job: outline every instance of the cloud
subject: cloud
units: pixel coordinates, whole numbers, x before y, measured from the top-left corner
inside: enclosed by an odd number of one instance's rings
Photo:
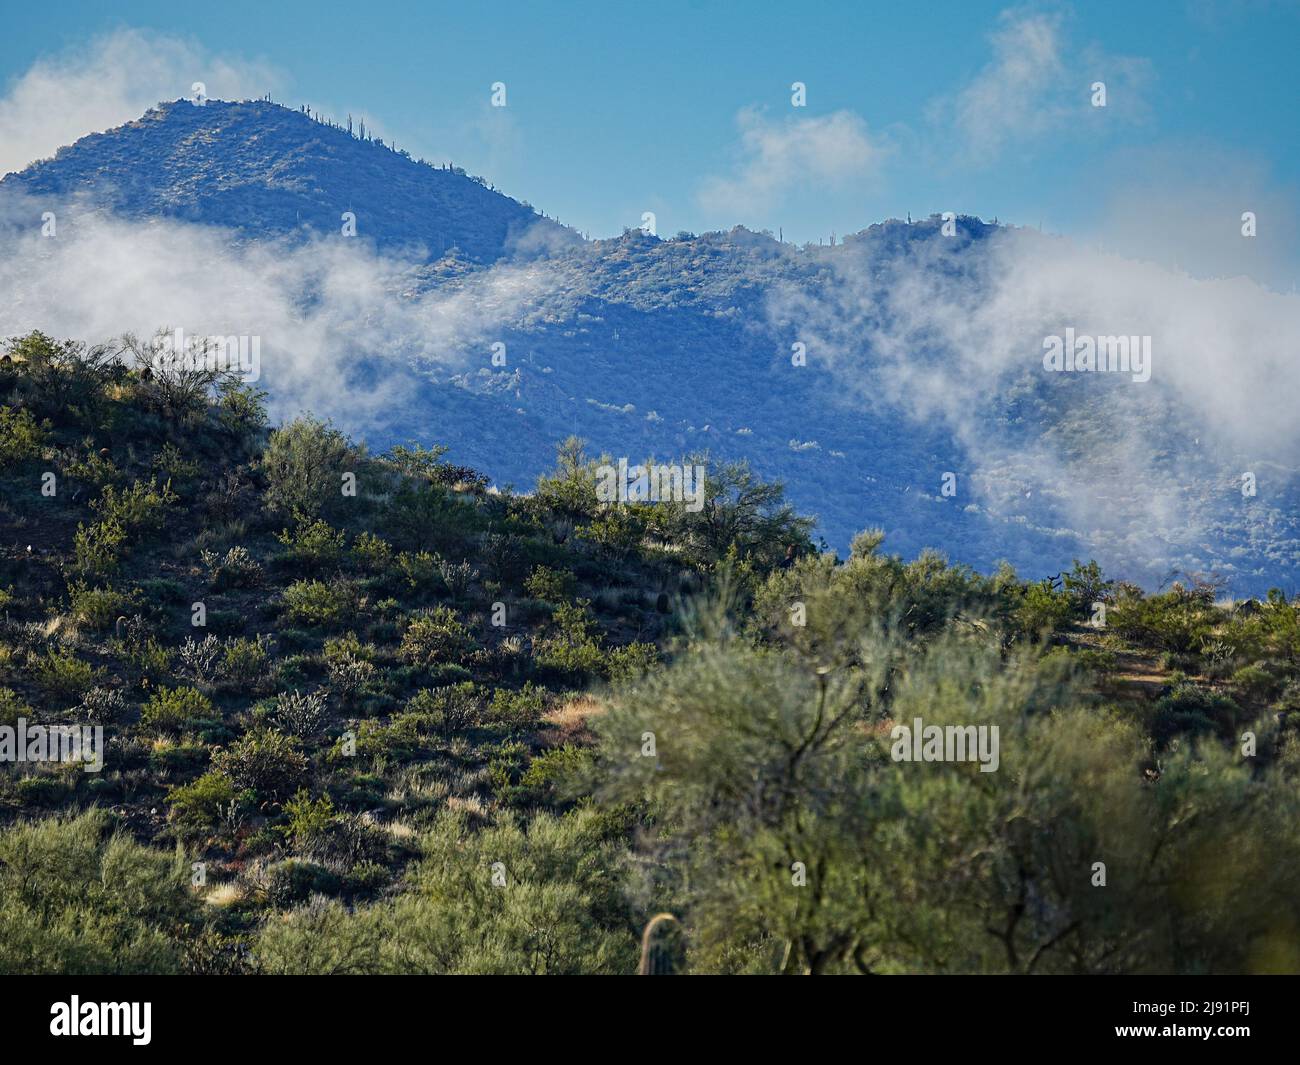
[[[941,236],[916,240],[903,255],[884,254],[869,242],[844,249],[832,282],[820,288],[786,288],[768,303],[772,323],[805,341],[811,356],[828,366],[834,392],[864,405],[883,405],[921,423],[945,425],[957,445],[948,469],[961,470],[980,507],[1002,518],[1078,535],[1099,561],[1148,582],[1171,569],[1233,571],[1232,546],[1274,571],[1300,563],[1300,537],[1293,506],[1300,465],[1300,379],[1290,368],[1300,324],[1300,296],[1277,293],[1245,277],[1199,280],[1151,261],[1137,261],[1025,230],[1004,230],[977,243]],[[1152,337],[1152,377],[1145,385],[1118,374],[1050,374],[1043,369],[1043,339],[1069,329],[1082,336],[1143,335]],[[1239,477],[1248,470],[1259,476],[1258,498],[1243,499]]]
[[[194,82],[204,82],[208,98],[233,100],[258,97],[281,89],[284,78],[268,63],[216,56],[184,38],[134,29],[120,29],[59,54],[40,59],[10,85],[0,101],[0,128],[5,132],[0,144],[0,174],[16,171],[91,132],[101,131],[131,121],[161,101],[189,97]]]
[[[771,120],[761,109],[745,108],[736,115],[740,135],[738,166],[731,176],[711,176],[703,182],[697,198],[706,210],[736,214],[760,212],[773,206],[794,189],[803,188],[820,189],[876,176],[889,148],[870,134],[862,118],[847,109],[819,117],[789,117],[782,121]]]
[[[45,238],[32,222],[40,213],[18,198],[8,198],[0,211],[0,236],[11,251],[0,263],[0,290],[8,294],[0,309],[0,338],[36,330],[97,343],[129,331],[147,338],[159,327],[181,328],[190,336],[235,335],[261,338],[261,387],[269,390],[277,419],[307,408],[332,417],[351,431],[371,429],[401,414],[415,399],[412,375],[487,365],[491,343],[539,302],[554,284],[543,264],[501,265],[431,289],[424,283],[421,263],[376,254],[363,243],[336,237],[299,245],[277,242],[234,243],[221,229],[169,221],[131,222],[67,205],[56,210],[57,236]]]
[[[1062,14],[1009,9],[999,14],[998,27],[990,36],[992,58],[962,89],[930,104],[929,117],[944,130],[939,134],[949,148],[955,138],[962,160],[973,165],[988,165],[1008,148],[1074,129],[1094,129],[1102,115],[1132,121],[1144,116],[1140,90],[1150,75],[1150,64],[1144,59],[1108,55],[1095,45],[1079,45],[1065,38],[1066,20]],[[1095,109],[1091,102],[1091,85],[1098,80],[1107,84],[1107,107]]]

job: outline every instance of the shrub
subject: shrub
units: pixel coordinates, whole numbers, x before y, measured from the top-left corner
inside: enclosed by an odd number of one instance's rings
[[[53,651],[35,659],[32,664],[32,676],[37,685],[49,695],[59,698],[79,697],[93,685],[102,672],[80,660],[70,653]]]
[[[351,597],[346,589],[336,584],[328,584],[315,580],[296,582],[285,589],[283,598],[289,617],[294,621],[313,626],[327,628],[338,627],[350,605]]]
[[[589,601],[584,599],[571,603],[558,604],[553,616],[554,633],[538,643],[535,656],[538,663],[544,668],[568,675],[583,675],[598,674],[603,671],[604,656],[593,634],[596,624],[589,608]]]
[[[204,550],[201,556],[204,565],[207,569],[211,587],[218,591],[227,588],[252,587],[259,583],[262,575],[262,569],[245,547],[235,545],[222,556],[210,549]]]
[[[19,718],[31,719],[33,710],[16,692],[8,688],[0,688],[0,726],[14,726]]]
[[[607,674],[611,680],[632,680],[646,673],[659,664],[660,658],[658,650],[654,644],[638,642],[611,649],[608,653],[606,664]]]
[[[353,540],[352,551],[358,562],[370,572],[376,574],[383,574],[389,569],[393,558],[393,550],[390,544],[369,532],[363,532]]]
[[[98,500],[92,502],[91,507],[99,516],[101,522],[118,525],[127,533],[139,531],[156,531],[162,527],[165,508],[177,501],[178,497],[171,489],[170,481],[158,486],[155,478],[150,478],[149,482],[137,481],[124,491],[120,491],[113,485],[106,486]]]
[[[546,710],[547,698],[546,691],[528,681],[521,690],[515,691],[505,688],[498,688],[494,691],[488,715],[493,722],[514,729],[533,729]]]
[[[289,734],[305,738],[315,736],[325,727],[328,717],[324,691],[319,690],[302,694],[296,690],[290,693],[281,693],[276,696],[272,716],[275,722]]]
[[[80,522],[74,537],[74,567],[77,573],[87,577],[104,577],[116,568],[123,553],[126,534],[120,524],[113,522],[96,522],[88,526]]]
[[[209,699],[195,688],[184,686],[172,689],[164,687],[156,690],[141,710],[141,722],[145,727],[160,731],[178,732],[193,722],[210,719],[216,716],[215,708]]]
[[[176,651],[177,669],[180,674],[205,687],[212,687],[220,674],[224,653],[221,642],[217,637],[210,635],[199,641],[190,636]]]
[[[321,519],[311,521],[300,521],[293,532],[284,529],[276,538],[287,548],[287,554],[292,561],[301,565],[316,568],[337,563],[343,552],[346,534],[341,530],[337,530]]]
[[[425,717],[447,737],[455,733],[480,725],[483,719],[483,703],[475,685],[471,680],[461,683],[430,689],[423,689],[410,699],[406,706],[406,712],[418,718]]]
[[[474,580],[478,578],[478,572],[472,568],[468,562],[453,562],[444,559],[438,561],[438,570],[447,589],[454,599],[460,599]]]
[[[286,832],[298,847],[305,847],[326,834],[337,819],[337,814],[329,795],[314,800],[306,789],[299,789],[292,799],[285,803],[284,812],[290,817]]]
[[[310,416],[299,418],[272,433],[262,458],[262,465],[267,479],[266,500],[271,510],[288,515],[302,515],[309,519],[318,516],[330,502],[341,498],[341,479],[354,456],[345,436],[330,424]]]
[[[180,852],[164,852],[141,846],[125,834],[115,833],[109,813],[93,809],[73,819],[52,818],[38,822],[13,824],[0,833],[0,969],[10,974],[170,974],[181,970],[181,943],[190,937],[199,924],[190,886],[189,860]]]
[[[1039,582],[1027,585],[1016,613],[1016,619],[1021,629],[1033,638],[1048,636],[1060,629],[1067,623],[1074,608],[1072,601],[1068,596],[1054,591],[1045,583]]]
[[[227,641],[224,649],[221,673],[223,682],[235,690],[253,693],[261,689],[266,681],[270,664],[270,652],[271,636],[259,635],[256,639],[236,638]]]
[[[13,466],[40,455],[51,427],[48,421],[39,424],[28,410],[0,405],[0,467]]]
[[[525,589],[530,596],[556,604],[566,601],[573,592],[574,583],[572,574],[564,571],[559,571],[543,566],[537,566],[525,582]]]
[[[78,710],[91,724],[102,725],[116,724],[124,719],[127,709],[127,700],[120,690],[102,687],[93,687],[83,697]]]
[[[231,780],[222,772],[210,771],[189,784],[172,788],[166,799],[171,808],[171,815],[174,822],[186,829],[213,829],[228,816],[232,808],[252,801],[252,794],[239,792]]]
[[[215,751],[212,757],[212,768],[228,776],[237,789],[251,789],[257,796],[271,799],[284,798],[292,794],[302,783],[307,771],[307,761],[285,734],[272,729],[259,729],[251,731],[227,748]]]
[[[70,613],[77,622],[97,631],[102,631],[112,625],[115,619],[123,613],[131,603],[128,597],[110,588],[89,588],[81,583],[70,588],[71,598]]]
[[[439,572],[439,564],[435,556],[428,552],[415,553],[403,552],[397,556],[397,565],[412,590],[426,589],[432,586],[435,577]]]
[[[430,666],[436,663],[454,660],[468,649],[471,643],[468,631],[457,619],[454,609],[444,606],[440,606],[415,615],[410,620],[403,636],[399,651],[402,659],[416,665]]]

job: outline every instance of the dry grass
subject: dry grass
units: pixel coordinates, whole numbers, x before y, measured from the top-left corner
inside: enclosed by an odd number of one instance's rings
[[[591,695],[580,695],[566,701],[544,717],[540,737],[545,746],[561,746],[567,743],[582,744],[592,742],[595,738],[588,725],[590,719],[606,712],[606,707]]]

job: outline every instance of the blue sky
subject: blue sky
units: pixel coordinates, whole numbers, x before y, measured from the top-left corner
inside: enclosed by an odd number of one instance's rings
[[[37,61],[66,72],[101,70],[87,92],[124,108],[142,98],[187,95],[191,81],[204,80],[212,97],[254,95],[266,88],[280,101],[361,116],[413,154],[451,160],[592,236],[611,236],[653,210],[660,234],[748,225],[806,241],[854,231],[884,217],[950,210],[1119,241],[1173,200],[1177,217],[1251,209],[1288,227],[1297,191],[1300,3],[1134,2],[1014,7],[996,3],[599,3],[318,3],[139,3],[32,3],[8,18],[0,46],[1,119],[23,113],[16,102]],[[490,107],[490,85],[506,83],[507,107]],[[1106,108],[1089,103],[1093,80],[1107,85]],[[807,85],[807,107],[791,107],[791,84]],[[113,49],[125,30],[135,31],[136,49]]]

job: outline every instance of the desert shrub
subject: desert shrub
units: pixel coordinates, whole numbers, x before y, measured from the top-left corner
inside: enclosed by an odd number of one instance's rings
[[[241,793],[224,773],[210,770],[189,784],[173,787],[165,799],[171,809],[171,819],[183,829],[211,830],[227,819],[233,809],[252,802],[252,792]]]
[[[535,658],[539,666],[566,675],[586,675],[603,673],[604,655],[595,637],[596,623],[591,613],[588,600],[582,599],[572,603],[558,604],[553,615],[553,632],[535,645]]]
[[[337,627],[342,621],[350,605],[351,597],[347,589],[337,584],[311,580],[302,580],[288,586],[283,593],[283,600],[289,617],[294,621],[315,627],[330,628]]]
[[[32,678],[39,688],[47,694],[57,698],[78,698],[95,684],[102,672],[68,652],[51,651],[42,656],[35,656],[30,662]]]
[[[459,553],[482,524],[474,507],[455,498],[448,490],[432,484],[407,482],[400,486],[391,498],[382,518],[385,530],[394,544],[402,550],[417,554],[422,552]]]
[[[1159,650],[1183,653],[1200,650],[1202,643],[1210,636],[1216,618],[1213,603],[1204,596],[1175,585],[1170,592],[1144,597],[1139,590],[1123,586],[1107,616],[1108,627],[1122,639]]]
[[[555,604],[565,602],[573,594],[574,584],[572,574],[542,566],[537,566],[525,582],[525,589],[530,596]]]
[[[114,622],[130,605],[129,597],[110,588],[90,588],[81,583],[70,588],[70,614],[80,624],[100,632],[110,627]]]
[[[235,546],[227,551],[224,556],[211,549],[204,550],[200,556],[207,571],[210,585],[215,590],[256,586],[261,581],[262,569],[245,547]]]
[[[577,536],[600,547],[607,555],[619,558],[626,556],[640,543],[646,534],[647,526],[638,506],[619,504],[602,511],[587,524],[578,529]]]
[[[433,726],[441,730],[445,738],[482,724],[484,719],[483,702],[475,684],[471,681],[418,691],[408,702],[404,711],[414,719],[426,719]]]
[[[313,799],[307,789],[299,789],[292,798],[284,804],[284,812],[290,818],[285,832],[299,848],[307,847],[324,836],[336,821],[338,814],[329,796]]]
[[[491,722],[515,729],[530,730],[536,726],[547,708],[547,692],[528,681],[522,689],[517,691],[506,688],[497,688],[493,693],[488,715]]]
[[[620,863],[621,845],[608,836],[599,817],[583,811],[557,818],[542,812],[525,826],[511,818],[475,832],[463,815],[445,814],[420,839],[422,858],[412,873],[410,890],[392,901],[349,912],[336,904],[320,901],[264,925],[254,952],[268,973],[626,973],[635,969],[637,941],[626,920],[626,904],[617,881],[606,872]],[[493,885],[494,872],[504,878],[504,886]]]
[[[208,635],[201,642],[189,636],[176,651],[176,666],[178,673],[204,687],[212,687],[220,675],[224,658],[224,649],[222,643],[216,636]]]
[[[118,525],[127,533],[157,531],[162,527],[165,509],[176,502],[179,497],[171,490],[170,481],[158,486],[156,479],[151,477],[148,482],[137,481],[124,491],[120,491],[113,485],[106,486],[99,498],[91,503],[91,509],[97,513],[101,522]]]
[[[306,738],[313,737],[322,731],[328,720],[328,714],[324,691],[319,690],[303,693],[296,690],[292,692],[283,692],[276,696],[272,713],[273,720],[279,727],[290,735]]]
[[[439,575],[438,559],[432,553],[422,551],[417,553],[401,552],[397,557],[397,567],[412,590],[428,589],[433,586],[435,578]]]
[[[438,571],[448,591],[454,599],[460,599],[474,580],[478,578],[478,572],[467,562],[453,562],[442,558],[438,563]]]
[[[1036,582],[1027,585],[1016,612],[1016,618],[1021,630],[1033,637],[1048,636],[1062,628],[1069,620],[1075,608],[1075,604],[1069,596],[1055,591],[1044,582]]]
[[[255,639],[237,638],[227,640],[224,647],[220,673],[224,684],[237,691],[254,692],[260,691],[267,679],[270,667],[270,655],[271,639],[270,635],[260,635]]]
[[[113,522],[96,522],[89,525],[80,522],[74,537],[74,566],[77,573],[86,577],[95,578],[107,576],[115,570],[125,550],[126,534],[120,524]]]
[[[370,532],[363,532],[355,538],[351,549],[354,556],[367,571],[376,574],[383,574],[388,571],[393,559],[393,549],[387,542]]]
[[[116,689],[96,686],[85,693],[76,712],[90,723],[96,725],[104,725],[117,724],[124,719],[128,706],[126,698],[122,692]]]
[[[330,690],[337,695],[345,707],[352,707],[363,690],[372,682],[376,675],[376,668],[371,662],[348,656],[332,660],[328,666],[328,682]]]
[[[272,510],[289,516],[302,515],[309,519],[316,517],[326,510],[328,504],[341,498],[342,474],[349,471],[356,457],[345,436],[330,424],[306,415],[271,433],[261,463],[267,479],[266,502]]]
[[[158,731],[177,732],[197,721],[213,719],[217,714],[212,702],[202,693],[193,687],[184,686],[175,688],[158,688],[141,709],[141,723],[144,727]]]
[[[520,578],[527,561],[524,542],[520,536],[514,533],[491,532],[483,535],[481,542],[481,553],[492,579],[503,585],[515,584]]]
[[[35,823],[14,823],[0,832],[0,971],[12,974],[170,974],[181,969],[181,944],[199,923],[189,884],[189,860],[179,851],[168,853],[141,846],[127,835],[114,832],[111,817],[103,810],[92,810],[72,819],[52,818]]]
[[[251,789],[259,798],[282,799],[292,795],[302,783],[307,773],[307,762],[289,737],[274,729],[257,729],[246,734],[228,747],[214,752],[212,762],[213,769],[225,774],[238,790]]]
[[[16,692],[9,688],[0,688],[0,726],[14,726],[19,718],[32,719],[33,710]]]
[[[285,529],[276,538],[286,547],[288,558],[294,563],[311,568],[319,568],[337,563],[344,553],[345,533],[341,530],[335,529],[321,519],[299,521],[292,533]]]
[[[612,680],[632,680],[649,671],[659,664],[660,658],[658,650],[654,644],[637,642],[610,649],[607,654],[605,666],[608,677]]]
[[[1270,700],[1277,696],[1284,686],[1284,680],[1261,664],[1254,663],[1237,670],[1231,677],[1232,684],[1248,698],[1256,700]]]
[[[398,655],[404,660],[416,665],[427,666],[456,659],[470,647],[471,641],[468,631],[457,619],[455,611],[445,606],[438,606],[412,616],[403,635]]]
[[[38,423],[29,410],[0,405],[0,468],[13,466],[40,456],[51,428],[50,422]]]
[[[273,865],[266,870],[264,888],[267,904],[274,908],[283,909],[305,901],[314,896],[336,894],[342,885],[340,876],[328,868],[310,860],[298,858],[291,858]]]

